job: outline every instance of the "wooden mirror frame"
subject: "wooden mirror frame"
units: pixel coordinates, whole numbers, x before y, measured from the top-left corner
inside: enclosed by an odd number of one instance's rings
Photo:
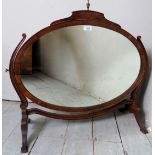
[[[9,70],[12,83],[21,101],[21,105],[20,105],[22,113],[21,127],[22,133],[22,145],[21,152],[24,153],[28,152],[27,135],[29,119],[29,115],[33,114],[37,114],[56,119],[71,120],[88,119],[103,115],[107,113],[115,111],[116,109],[120,109],[122,111],[128,110],[134,114],[141,131],[144,133],[147,133],[144,123],[144,121],[141,116],[142,112],[139,106],[139,99],[142,85],[147,74],[148,68],[148,60],[147,56],[146,51],[141,41],[141,37],[139,36],[136,38],[126,31],[119,25],[106,19],[103,14],[98,12],[87,10],[77,11],[73,12],[71,17],[55,21],[49,26],[43,29],[35,34],[23,44],[26,38],[26,34],[21,35],[24,36],[17,46],[13,53],[10,61],[10,65]],[[74,26],[76,25],[88,25],[97,26],[109,29],[119,33],[130,40],[134,45],[137,49],[139,53],[141,61],[140,71],[137,78],[133,84],[124,93],[117,97],[105,103],[97,105],[86,107],[65,107],[47,103],[39,99],[31,94],[25,87],[21,79],[20,72],[20,59],[24,52],[26,48],[30,46],[42,36],[48,33],[57,29],[69,26]],[[45,108],[53,110],[66,112],[65,114],[55,113],[48,112],[37,108],[32,108],[28,109],[28,102],[27,98],[39,105]]]

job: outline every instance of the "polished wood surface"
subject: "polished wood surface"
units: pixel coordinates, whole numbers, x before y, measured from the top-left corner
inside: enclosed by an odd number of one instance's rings
[[[32,74],[32,45],[30,45],[25,51],[21,59],[20,66],[20,74],[23,75],[28,75]]]
[[[128,110],[134,113],[134,114],[142,132],[146,133],[147,131],[141,118],[141,116],[138,99],[141,89],[144,80],[147,74],[148,68],[148,60],[147,56],[146,51],[139,37],[135,38],[129,33],[125,30],[121,28],[121,26],[106,19],[102,13],[91,11],[77,11],[73,13],[71,17],[53,22],[51,25],[45,28],[34,35],[27,41],[22,45],[27,35],[23,34],[23,38],[15,50],[11,58],[10,63],[10,74],[11,80],[21,100],[22,120],[21,124],[22,134],[22,148],[21,150],[23,153],[28,151],[27,137],[28,119],[29,114],[38,114],[53,118],[60,119],[67,119],[71,120],[84,119],[92,118],[103,115],[110,112],[114,111],[119,108],[125,106],[125,104],[129,104]],[[137,78],[130,88],[122,94],[116,98],[112,99],[112,100],[105,103],[93,106],[85,107],[68,107],[58,106],[51,104],[45,102],[32,95],[25,87],[21,79],[20,72],[20,64],[21,58],[28,47],[29,47],[42,36],[54,30],[68,26],[73,26],[76,25],[91,25],[98,26],[112,30],[117,32],[121,34],[130,40],[134,44],[138,51],[141,59],[141,66],[139,74]],[[35,103],[45,108],[61,111],[71,112],[75,114],[66,113],[62,114],[55,113],[51,113],[46,111],[34,108],[32,109],[27,109],[28,105],[27,97],[28,98]],[[131,96],[129,102],[125,102],[126,99],[130,97]]]

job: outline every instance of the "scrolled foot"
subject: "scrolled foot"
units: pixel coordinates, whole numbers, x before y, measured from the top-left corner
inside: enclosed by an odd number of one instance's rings
[[[144,134],[147,134],[148,132],[145,126],[145,122],[142,116],[142,112],[139,110],[135,111],[137,112],[134,111],[133,113],[138,124],[141,132]]]

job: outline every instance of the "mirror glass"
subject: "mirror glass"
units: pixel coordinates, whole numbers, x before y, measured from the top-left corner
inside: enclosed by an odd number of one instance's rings
[[[24,54],[20,60],[20,72],[23,84],[30,93],[40,99],[50,104],[69,107],[83,107],[95,105],[107,102],[117,97],[126,91],[134,82],[139,74],[140,66],[140,57],[136,47],[135,47],[133,43],[124,36],[114,31],[104,28],[95,26],[83,25],[78,25],[76,26],[70,26],[53,31],[43,36],[32,45],[25,49]]]

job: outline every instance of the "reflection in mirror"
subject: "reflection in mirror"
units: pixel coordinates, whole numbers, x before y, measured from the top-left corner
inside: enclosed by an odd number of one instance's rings
[[[140,66],[140,57],[136,47],[134,46],[132,42],[122,35],[114,31],[108,29],[95,26],[77,25],[79,26],[72,26],[59,29],[51,32],[43,36],[31,46],[25,50],[20,63],[20,72],[23,84],[30,93],[40,99],[47,103],[61,106],[74,107],[83,107],[95,105],[107,102],[117,97],[127,90],[134,82],[139,74]]]

